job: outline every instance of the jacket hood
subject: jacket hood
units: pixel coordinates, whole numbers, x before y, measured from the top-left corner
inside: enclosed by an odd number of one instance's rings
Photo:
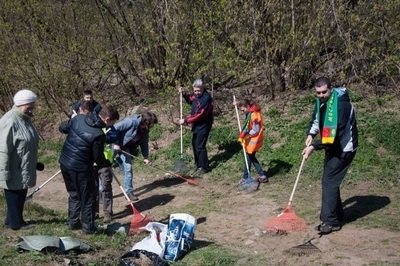
[[[339,87],[341,88],[337,88],[333,89],[337,92],[338,100],[341,101],[350,101],[349,95],[348,94],[346,90],[346,88],[345,88]]]
[[[98,128],[102,128],[106,127],[106,125],[100,117],[94,112],[93,112],[87,115],[86,114],[85,123],[88,125],[92,127]]]
[[[258,104],[254,104],[250,106],[248,110],[248,112],[258,112],[262,109],[261,108]]]

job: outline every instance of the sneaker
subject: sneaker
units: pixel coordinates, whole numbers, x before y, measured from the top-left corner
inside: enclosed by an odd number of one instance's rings
[[[140,199],[138,197],[133,194],[133,192],[129,192],[131,193],[128,193],[128,198],[132,201],[137,201]]]
[[[238,182],[238,186],[243,185],[250,182],[251,180],[251,178],[241,178]]]
[[[8,225],[10,224],[4,224],[5,228],[15,230],[26,230],[30,229],[34,227],[36,222],[34,221],[32,221],[26,222],[24,220],[22,226],[16,228],[12,228]]]
[[[321,224],[316,226],[315,229],[317,231],[324,234],[328,234],[335,231],[339,231],[341,228],[341,226],[339,224],[331,225],[325,223],[321,223]]]
[[[77,223],[72,225],[70,225],[68,226],[69,230],[78,230],[82,228],[82,226],[80,222]]]
[[[97,230],[93,230],[91,231],[83,229],[82,230],[83,233],[89,235],[94,234],[98,231]]]
[[[193,176],[198,177],[199,177],[207,173],[208,171],[209,170],[205,170],[201,168],[198,168],[193,174]]]
[[[25,224],[20,227],[15,228],[11,228],[11,229],[16,231],[17,230],[26,230],[31,229],[36,226],[33,224]]]
[[[262,177],[257,177],[257,181],[260,183],[265,183],[269,182],[269,181],[267,176],[260,176]]]
[[[112,219],[112,215],[108,213],[106,213],[104,214],[103,223],[107,224],[110,223]]]
[[[31,229],[36,225],[32,224],[26,224],[20,227],[21,228],[13,229],[14,230],[26,230]]]

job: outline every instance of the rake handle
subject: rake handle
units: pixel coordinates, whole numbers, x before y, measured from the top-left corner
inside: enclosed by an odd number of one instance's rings
[[[180,146],[181,144],[180,157],[182,160],[183,156],[183,126],[181,123],[180,128]],[[183,117],[183,105],[182,98],[183,96],[181,92],[180,97],[180,119],[184,118]]]
[[[299,180],[302,169],[305,162],[306,158],[304,155],[303,158],[297,175],[294,187],[293,188],[289,201],[288,206],[290,206],[292,202],[296,188]]]
[[[134,207],[134,206],[132,202],[125,191],[121,184],[119,180],[116,176],[113,170],[111,169],[112,174],[114,179],[118,184],[119,187],[127,200],[131,206],[133,210],[133,214],[138,213],[140,212]]]
[[[171,172],[165,170],[161,168],[159,168],[153,165],[149,165],[152,167],[160,171],[167,173],[171,175],[173,175],[184,180],[188,183],[192,185],[198,186],[199,184],[199,182],[195,180],[186,178],[178,174]],[[138,159],[139,159],[138,157],[127,152],[123,150],[121,150],[121,152],[133,158]]]
[[[248,163],[245,147],[243,143],[240,145],[242,145],[244,156],[246,167],[249,177],[250,177],[249,163]],[[241,131],[241,126],[240,121],[239,114],[237,106],[235,103],[235,108],[238,124],[239,130],[239,134]],[[235,96],[236,95],[233,95],[233,99],[236,104],[236,99]]]
[[[29,199],[30,198],[44,186],[49,182],[55,177],[62,172],[61,171],[60,169],[59,171],[58,171],[52,176],[42,184],[38,187],[34,189],[34,191],[27,196],[26,199]]]

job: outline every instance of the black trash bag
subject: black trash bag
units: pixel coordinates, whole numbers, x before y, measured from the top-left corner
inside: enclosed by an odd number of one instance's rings
[[[120,258],[120,266],[140,266],[145,265],[164,266],[168,266],[168,264],[165,260],[155,253],[144,250],[134,250],[126,253]],[[153,264],[150,263],[152,262]]]

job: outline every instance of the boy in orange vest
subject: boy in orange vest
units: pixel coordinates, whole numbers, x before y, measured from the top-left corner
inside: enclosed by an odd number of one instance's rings
[[[243,176],[239,181],[239,187],[253,181],[250,176],[250,172],[251,164],[253,164],[258,174],[257,178],[257,182],[264,183],[268,182],[268,179],[263,170],[259,162],[256,157],[256,152],[262,147],[264,135],[263,130],[263,121],[261,113],[261,109],[259,105],[255,103],[252,103],[249,99],[245,99],[235,103],[239,108],[246,116],[246,118],[238,139],[244,146],[246,154],[247,160],[243,175]]]

